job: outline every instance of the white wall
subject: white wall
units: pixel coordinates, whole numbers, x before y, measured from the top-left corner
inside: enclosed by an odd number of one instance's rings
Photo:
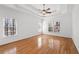
[[[2,38],[0,40],[0,45],[3,44],[11,42],[22,39],[22,38],[26,38],[32,36],[33,35],[37,35],[38,34],[39,24],[38,23],[40,22],[40,18],[37,17],[33,15],[27,13],[19,12],[21,11],[16,11],[10,8],[0,5],[0,18],[1,16],[0,21],[0,30],[3,26],[2,27],[2,23],[3,23],[1,18],[6,16],[13,17],[16,19],[17,23],[17,36],[13,37],[5,37],[7,38],[2,37],[3,36],[3,32],[2,34],[3,29],[1,30],[0,31],[0,38],[1,36]],[[68,37],[72,37],[72,19],[71,12],[71,8],[70,7],[72,6],[68,6],[67,11],[66,13],[57,15],[52,19],[52,17],[49,17],[45,18],[44,27],[43,25],[44,29],[43,27],[44,34],[48,34],[61,36]],[[49,20],[54,21],[52,20],[56,21],[60,21],[61,25],[60,23],[61,27],[61,31],[58,33],[52,33],[54,32],[50,33],[46,30],[48,30],[47,24],[48,26],[48,21],[51,21]]]
[[[70,5],[68,5],[66,9],[67,9],[67,12],[63,14],[60,13],[54,16],[49,17],[45,18],[43,19],[45,19],[44,22],[43,31],[45,34],[49,34],[54,35],[67,37],[72,38],[72,16],[71,9],[72,9]],[[57,32],[48,32],[48,23],[51,22],[53,23],[53,21],[59,21],[60,23],[60,32],[56,33]]]
[[[73,20],[73,25],[72,23],[73,27],[73,40],[79,52],[79,5],[74,5],[74,7],[72,15],[73,17],[72,16]]]
[[[38,33],[38,29],[39,25],[38,26],[39,18],[35,16],[30,14],[17,11],[7,7],[0,5],[0,45],[8,43],[19,40],[25,38],[31,37],[31,36],[39,34]],[[3,29],[3,24],[2,20],[3,22],[2,18],[6,17],[4,16],[7,16],[15,18],[17,23],[17,35],[12,37],[3,37],[3,31],[2,33]],[[26,11],[27,11],[27,10],[26,9]],[[2,29],[2,30],[1,31],[1,29]]]

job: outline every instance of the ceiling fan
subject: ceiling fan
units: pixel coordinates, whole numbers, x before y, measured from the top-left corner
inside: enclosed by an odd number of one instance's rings
[[[52,14],[52,13],[57,11],[53,10],[55,11],[51,11],[51,8],[46,8],[46,6],[47,5],[43,4],[43,9],[39,11],[41,12],[40,13],[44,16],[48,14]]]

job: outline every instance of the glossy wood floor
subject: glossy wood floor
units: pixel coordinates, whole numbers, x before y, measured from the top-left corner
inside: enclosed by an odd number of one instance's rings
[[[77,54],[78,52],[71,38],[67,38],[55,36],[47,35],[37,35],[39,36],[34,36],[30,38],[22,40],[16,42],[10,43],[6,45],[0,46],[0,53],[7,54]]]

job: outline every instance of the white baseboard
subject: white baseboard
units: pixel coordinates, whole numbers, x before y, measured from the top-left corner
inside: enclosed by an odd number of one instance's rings
[[[63,37],[72,38],[72,37],[64,35],[52,33],[45,33],[43,34],[53,35]]]
[[[77,49],[79,53],[79,48],[77,42],[76,44],[75,38],[73,38],[73,42],[74,42],[76,49],[77,47]]]
[[[19,35],[8,37],[1,39],[0,40],[0,45],[2,45],[6,44],[20,40],[34,36],[39,35],[40,35],[38,32],[37,34],[25,35],[21,36],[21,34],[19,37]],[[63,37],[67,37],[62,35],[53,34],[45,33],[45,34],[58,36]],[[70,38],[72,37],[68,37],[69,39]]]
[[[32,34],[34,35],[30,35],[26,36],[28,35],[21,36],[17,36],[19,35],[15,36],[8,37],[1,39],[0,40],[0,45],[4,45],[9,43],[21,40],[27,38],[38,35],[39,34]]]

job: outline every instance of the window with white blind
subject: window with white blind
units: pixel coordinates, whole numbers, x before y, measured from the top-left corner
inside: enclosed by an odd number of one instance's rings
[[[9,36],[17,34],[16,33],[16,28],[15,19],[11,18],[7,18],[9,17],[5,18],[5,20],[4,24],[5,22],[4,27],[4,32],[5,36]]]

